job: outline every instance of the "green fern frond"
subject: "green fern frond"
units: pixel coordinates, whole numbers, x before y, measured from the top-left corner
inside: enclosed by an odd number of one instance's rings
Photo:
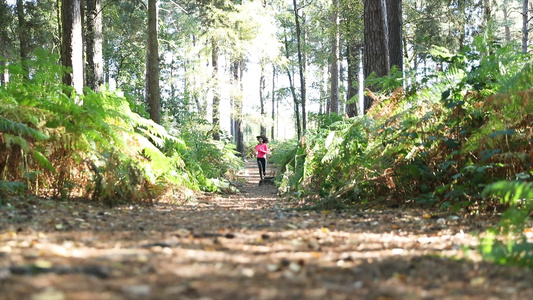
[[[340,145],[344,142],[344,139],[342,135],[338,135],[336,131],[330,131],[327,138],[326,138],[324,146],[326,150],[326,151],[325,155],[321,158],[321,163],[328,163],[332,161],[339,156],[340,151],[339,146]]]
[[[520,199],[525,199],[529,201],[533,200],[533,183],[528,182],[510,181],[500,181],[489,185],[483,191],[483,196],[488,196],[490,195],[499,197],[502,203],[517,204]]]
[[[34,160],[35,160],[42,166],[49,171],[55,174],[56,172],[56,170],[47,157],[40,152],[36,150],[33,150],[32,152]]]
[[[0,204],[4,204],[2,202],[4,199],[3,195],[8,194],[14,194],[19,193],[23,191],[27,188],[26,184],[22,182],[15,182],[4,180],[0,180]]]
[[[3,117],[0,117],[0,132],[9,133],[20,136],[26,136],[31,137],[39,141],[47,140],[49,137],[38,130],[32,128],[25,124],[13,121]]]
[[[5,143],[6,143],[6,147],[10,148],[14,145],[16,145],[20,146],[23,151],[27,153],[28,152],[29,152],[30,147],[28,143],[25,139],[20,136],[15,136],[10,134],[4,133],[3,135]]]

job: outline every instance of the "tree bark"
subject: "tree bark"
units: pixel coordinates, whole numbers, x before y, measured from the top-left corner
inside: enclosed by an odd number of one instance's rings
[[[271,133],[271,139],[272,141],[275,140],[275,94],[275,88],[276,72],[276,68],[273,64],[272,83],[272,88],[271,99],[272,107],[271,116],[272,120]]]
[[[299,67],[301,99],[302,113],[302,129],[305,135],[306,127],[306,91],[305,68],[305,64],[304,62],[302,48],[301,29],[296,0],[293,0],[293,8],[294,12],[296,29],[297,45],[298,59]]]
[[[389,55],[387,36],[388,31],[386,25],[385,0],[364,0],[364,19],[365,23],[364,30],[364,39],[365,43],[364,56],[364,79],[368,78],[374,72],[378,78],[389,74],[389,61]],[[364,113],[372,106],[372,99],[367,96],[364,102]],[[377,91],[376,87],[368,86],[369,90]]]
[[[244,63],[241,58],[233,63],[233,81],[236,91],[234,96],[235,110],[234,116],[235,120],[235,135],[236,149],[240,154],[243,159],[245,157],[245,153],[244,140],[242,128],[243,114],[243,101],[242,92],[243,88],[242,83],[242,76],[244,68]]]
[[[62,17],[61,21],[62,25],[62,50],[61,54],[63,66],[70,68],[70,72],[67,72],[63,77],[63,83],[67,85],[73,86],[77,94],[81,94],[83,91],[83,52],[82,29],[81,6],[81,0],[62,0]]]
[[[234,61],[229,64],[229,71],[228,73],[229,77],[229,81],[232,85],[232,88],[230,90],[230,98],[229,96],[230,104],[230,136],[234,137],[234,141],[236,144],[236,129],[235,131],[236,125],[236,99],[238,96],[237,82],[238,76],[238,72],[236,78],[236,72],[235,68],[239,66],[236,65],[236,61]]]
[[[23,65],[25,65],[24,61],[28,59],[30,50],[29,49],[29,37],[26,31],[27,26],[26,23],[25,5],[23,0],[17,0],[16,5],[17,9],[18,25],[18,32],[20,57],[23,62]]]
[[[155,123],[160,124],[161,120],[160,114],[161,110],[159,83],[159,64],[158,41],[158,12],[159,0],[148,0],[148,47],[147,51],[148,55],[147,64],[147,76],[148,78],[147,83],[148,89],[147,94],[150,107],[150,117]]]
[[[402,30],[403,26],[402,21],[402,0],[387,0],[387,7],[386,5],[387,13],[388,37],[389,44],[388,45],[389,50],[390,68],[396,66],[398,70],[403,71],[402,38]]]
[[[339,5],[339,0],[332,0],[333,2],[332,8],[333,12],[332,17],[332,23],[333,27],[331,39],[331,46],[330,71],[330,98],[329,113],[333,113],[338,114],[339,112],[339,11],[338,13]]]
[[[201,88],[198,83],[199,81],[196,70],[197,66],[197,62],[201,61],[202,57],[202,54],[198,52],[196,55],[196,61],[193,57],[190,62],[192,66],[192,71],[189,77],[188,84],[186,86],[186,94],[189,99],[194,102],[198,113],[204,118],[206,119],[208,118],[207,113],[207,106],[206,97],[201,97],[199,96]],[[194,35],[192,35],[192,44],[193,48],[196,48],[198,42],[198,38]]]
[[[459,49],[460,49],[464,47],[466,35],[466,0],[457,0],[457,4],[458,8],[457,10],[459,14],[457,28],[456,30],[460,33],[459,38],[459,45],[458,43]]]
[[[491,0],[483,0],[483,9],[484,9],[483,13],[483,17],[481,27],[483,28],[487,28],[489,22],[492,18],[492,13]]]
[[[511,42],[511,29],[509,25],[509,18],[511,13],[511,9],[508,7],[508,3],[505,1],[504,1],[501,6],[503,18],[504,22],[503,21],[504,26],[505,38],[505,43],[508,44]]]
[[[348,78],[347,97],[347,104],[346,108],[348,117],[352,118],[353,117],[357,116],[357,107],[354,101],[358,91],[356,83],[357,78],[358,67],[357,69],[358,61],[357,57],[359,48],[352,42],[348,42],[347,57],[348,68],[347,73]]]
[[[528,43],[529,39],[528,34],[528,19],[529,21],[528,12],[528,0],[523,0],[523,12],[522,10],[523,18],[522,37],[522,52],[527,53],[528,51]]]
[[[11,45],[11,40],[8,33],[5,29],[9,27],[10,21],[12,15],[8,6],[6,0],[0,0],[0,28],[3,28],[0,31],[0,56],[5,58],[9,57],[8,56],[9,45]],[[5,85],[8,81],[8,70],[4,68],[6,64],[5,60],[0,60],[0,69],[3,69],[4,71],[0,73],[0,85]]]
[[[299,141],[302,136],[300,121],[299,103],[298,98],[296,94],[296,91],[292,77],[291,71],[289,67],[287,67],[287,73],[289,81],[291,94],[292,94],[293,98],[294,107],[296,123],[297,135]],[[285,33],[284,39],[286,55],[286,57],[289,61],[290,56],[289,55],[289,49],[288,42],[286,34]]]
[[[330,96],[328,99],[329,91],[330,87],[331,87],[330,83],[329,74],[329,67],[328,65],[324,65],[323,67],[322,65],[322,77],[320,80],[320,90],[319,113],[320,115],[327,114],[329,113],[330,109]]]
[[[212,114],[212,123],[213,127],[212,134],[214,140],[220,140],[220,99],[218,83],[218,46],[216,41],[213,37],[212,42],[212,65],[213,91]]]
[[[261,66],[259,87],[260,109],[260,133],[262,136],[266,136],[266,130],[265,121],[266,117],[265,104],[266,99],[265,98],[266,81],[265,78],[265,61],[266,60],[262,59],[260,64]]]
[[[102,33],[102,23],[101,0],[86,0],[87,4],[87,15],[86,48],[87,56],[86,85],[94,91],[96,92],[100,92],[103,81],[103,59],[102,44],[103,40]]]

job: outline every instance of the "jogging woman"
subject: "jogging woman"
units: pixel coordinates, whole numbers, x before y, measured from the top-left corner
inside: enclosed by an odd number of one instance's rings
[[[266,156],[268,153],[268,145],[267,147],[268,140],[266,137],[262,136],[257,136],[258,143],[255,147],[258,166],[261,180],[266,176]]]

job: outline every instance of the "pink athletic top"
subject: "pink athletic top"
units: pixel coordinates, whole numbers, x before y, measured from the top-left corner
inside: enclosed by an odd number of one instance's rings
[[[257,159],[258,158],[265,158],[267,153],[268,153],[268,148],[266,143],[262,143],[264,144],[258,144],[255,146],[256,152]]]

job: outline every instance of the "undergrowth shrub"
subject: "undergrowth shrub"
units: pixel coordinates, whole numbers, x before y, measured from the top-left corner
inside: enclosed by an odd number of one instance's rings
[[[424,79],[424,85],[417,84],[418,89],[406,95],[400,86],[388,94],[375,94],[368,90],[366,95],[373,98],[373,105],[364,117],[340,120],[336,123],[322,122],[319,128],[308,132],[294,151],[294,159],[286,171],[286,189],[304,196],[310,204],[325,207],[340,207],[351,204],[396,205],[414,204],[470,213],[503,209],[505,205],[482,196],[483,187],[500,180],[531,180],[531,162],[533,158],[532,136],[533,92],[531,88],[532,56],[514,50],[513,45],[506,46],[478,37],[472,44],[459,53],[453,54],[442,48],[433,48],[433,59],[444,68]],[[389,90],[393,89],[396,74],[382,79]]]
[[[237,171],[243,168],[243,164],[242,159],[237,156],[237,152],[234,145],[228,139],[223,139],[216,141],[210,138],[212,126],[206,122],[201,120],[197,120],[183,125],[179,128],[179,135],[184,141],[183,147],[179,147],[177,153],[183,158],[187,171],[188,169],[187,177],[191,178],[196,188],[208,191],[217,191],[219,188],[228,189],[228,181],[223,178],[231,179]]]
[[[485,237],[481,239],[479,250],[485,259],[501,264],[508,264],[528,267],[533,269],[533,232],[531,229],[531,223],[530,216],[533,210],[533,183],[521,181],[501,181],[488,185],[483,192],[484,196],[491,197],[510,207],[502,214],[501,221],[495,226],[488,230]]]
[[[171,197],[175,190],[188,188],[215,191],[219,188],[210,179],[216,179],[237,168],[239,162],[231,146],[188,136],[184,139],[170,135],[165,128],[133,112],[128,101],[115,93],[105,90],[98,94],[87,89],[83,95],[75,95],[72,88],[60,84],[63,68],[53,63],[58,58],[41,51],[36,53],[37,59],[29,63],[32,71],[29,77],[24,69],[16,65],[8,66],[10,82],[0,87],[0,179],[2,183],[0,194],[20,190],[20,184],[24,184],[29,192],[42,196],[52,196],[58,198],[86,197],[112,204],[120,202],[152,201],[166,196]],[[214,162],[211,157],[218,158]]]

